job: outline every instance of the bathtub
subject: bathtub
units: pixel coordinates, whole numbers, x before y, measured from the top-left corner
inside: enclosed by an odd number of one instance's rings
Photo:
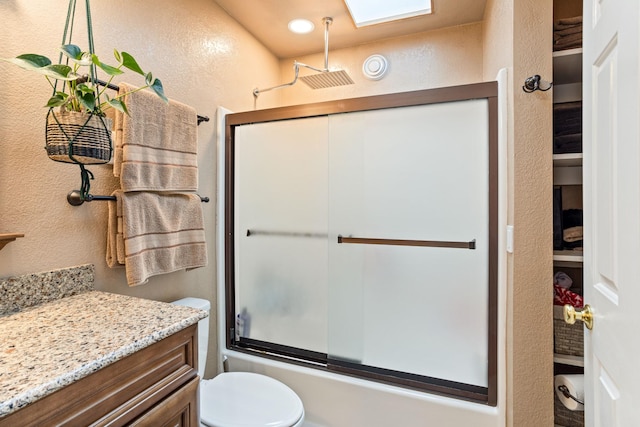
[[[225,367],[230,371],[242,371],[260,373],[277,379],[291,387],[300,397],[305,407],[305,427],[424,427],[428,426],[441,427],[457,427],[461,426],[488,427],[505,426],[502,401],[496,408],[484,405],[383,384],[278,361],[231,350],[222,350],[222,355],[226,360]]]

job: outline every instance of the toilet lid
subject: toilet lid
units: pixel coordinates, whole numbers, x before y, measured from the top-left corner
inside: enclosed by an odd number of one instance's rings
[[[200,386],[201,421],[212,427],[254,427],[258,426],[281,427],[290,427],[296,424],[304,414],[303,404],[298,396],[286,385],[272,378],[260,374],[240,372],[227,372],[219,375],[211,380],[202,380]]]

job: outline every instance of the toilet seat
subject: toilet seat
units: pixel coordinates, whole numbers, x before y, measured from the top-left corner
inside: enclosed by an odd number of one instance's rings
[[[210,427],[256,427],[260,426],[279,427],[295,427],[301,425],[304,419],[304,408],[301,400],[288,386],[272,378],[260,374],[240,372],[225,372],[210,380],[202,380],[200,384],[200,396],[201,422]]]

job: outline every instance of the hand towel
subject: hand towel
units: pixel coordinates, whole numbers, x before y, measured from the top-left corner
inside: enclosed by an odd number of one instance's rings
[[[185,269],[191,269],[208,265],[205,241],[203,214],[200,197],[195,194],[138,192],[124,192],[117,189],[113,194],[116,198],[116,202],[110,202],[109,236],[107,240],[107,261],[110,265],[125,264],[128,286],[136,286],[146,283],[150,277]],[[120,223],[121,233],[117,230]]]
[[[174,191],[179,192],[196,191],[198,187],[197,154],[197,113],[194,108],[173,100],[166,104],[151,91],[145,90],[129,93],[138,89],[126,83],[119,83],[120,94],[130,93],[123,97],[128,109],[129,116],[117,111],[114,126],[115,133],[114,164],[114,175],[120,178],[122,191]]]

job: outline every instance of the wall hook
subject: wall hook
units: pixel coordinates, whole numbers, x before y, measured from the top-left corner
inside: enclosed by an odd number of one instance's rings
[[[553,83],[544,80],[543,81],[539,74],[526,78],[522,88],[525,93],[531,93],[537,90],[544,91],[548,91],[553,85]]]

